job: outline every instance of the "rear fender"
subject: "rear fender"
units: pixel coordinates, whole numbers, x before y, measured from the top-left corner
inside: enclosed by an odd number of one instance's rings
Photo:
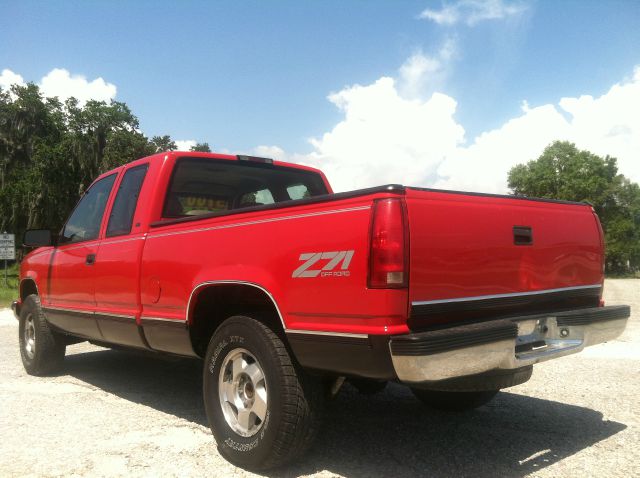
[[[210,280],[201,282],[193,288],[188,302],[187,311],[187,323],[191,325],[193,322],[193,313],[198,301],[198,298],[202,292],[210,288],[219,287],[226,285],[235,285],[257,289],[263,293],[266,298],[272,303],[280,321],[283,330],[286,330],[284,319],[276,300],[269,290],[260,284],[254,282],[242,280],[223,279],[219,280]]]

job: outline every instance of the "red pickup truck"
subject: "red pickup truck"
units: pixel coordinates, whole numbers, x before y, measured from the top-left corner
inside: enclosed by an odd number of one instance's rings
[[[101,175],[81,198],[59,235],[46,230],[26,231],[24,244],[36,248],[21,263],[20,298],[12,305],[19,320],[20,351],[26,372],[37,375],[51,374],[61,367],[67,344],[84,341],[204,359],[203,392],[207,417],[221,453],[231,462],[250,469],[266,469],[292,460],[308,447],[318,428],[324,402],[347,378],[364,392],[381,389],[388,380],[406,384],[429,406],[450,409],[472,408],[487,403],[500,389],[522,383],[530,378],[533,364],[580,351],[585,347],[612,339],[622,333],[630,313],[627,306],[605,306],[602,300],[604,244],[599,219],[588,204],[388,185],[344,193],[333,193],[324,175],[316,169],[249,156],[169,152],[144,158]]]

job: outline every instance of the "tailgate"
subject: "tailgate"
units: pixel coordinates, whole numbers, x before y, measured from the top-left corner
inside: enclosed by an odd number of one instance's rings
[[[459,193],[408,188],[406,196],[410,233],[409,327],[415,330],[432,328],[446,323],[481,320],[492,318],[598,306],[601,294],[603,254],[599,225],[591,207],[583,204],[521,199],[502,196]]]

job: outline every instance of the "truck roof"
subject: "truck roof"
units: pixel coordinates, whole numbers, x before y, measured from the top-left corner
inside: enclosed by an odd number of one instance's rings
[[[235,161],[240,160],[244,160],[268,163],[278,166],[308,171],[316,173],[324,176],[321,170],[309,166],[293,163],[274,160],[270,158],[247,155],[235,155],[211,152],[213,153],[182,151],[166,151],[147,156],[126,164],[131,165],[144,162],[160,162],[172,157],[181,157],[204,158]],[[116,168],[110,172],[120,169]]]

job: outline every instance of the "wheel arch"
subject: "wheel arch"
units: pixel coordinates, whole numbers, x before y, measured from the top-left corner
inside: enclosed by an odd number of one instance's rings
[[[249,315],[267,325],[286,342],[286,327],[283,316],[273,295],[262,285],[252,282],[236,280],[218,280],[216,281],[206,281],[199,284],[192,290],[187,307],[187,323],[189,327],[190,338],[193,349],[199,356],[205,357],[207,346],[211,337],[224,320],[234,315]]]
[[[39,296],[39,292],[38,287],[35,281],[32,277],[26,277],[20,281],[19,293],[21,302],[22,302],[30,295],[34,294]]]

